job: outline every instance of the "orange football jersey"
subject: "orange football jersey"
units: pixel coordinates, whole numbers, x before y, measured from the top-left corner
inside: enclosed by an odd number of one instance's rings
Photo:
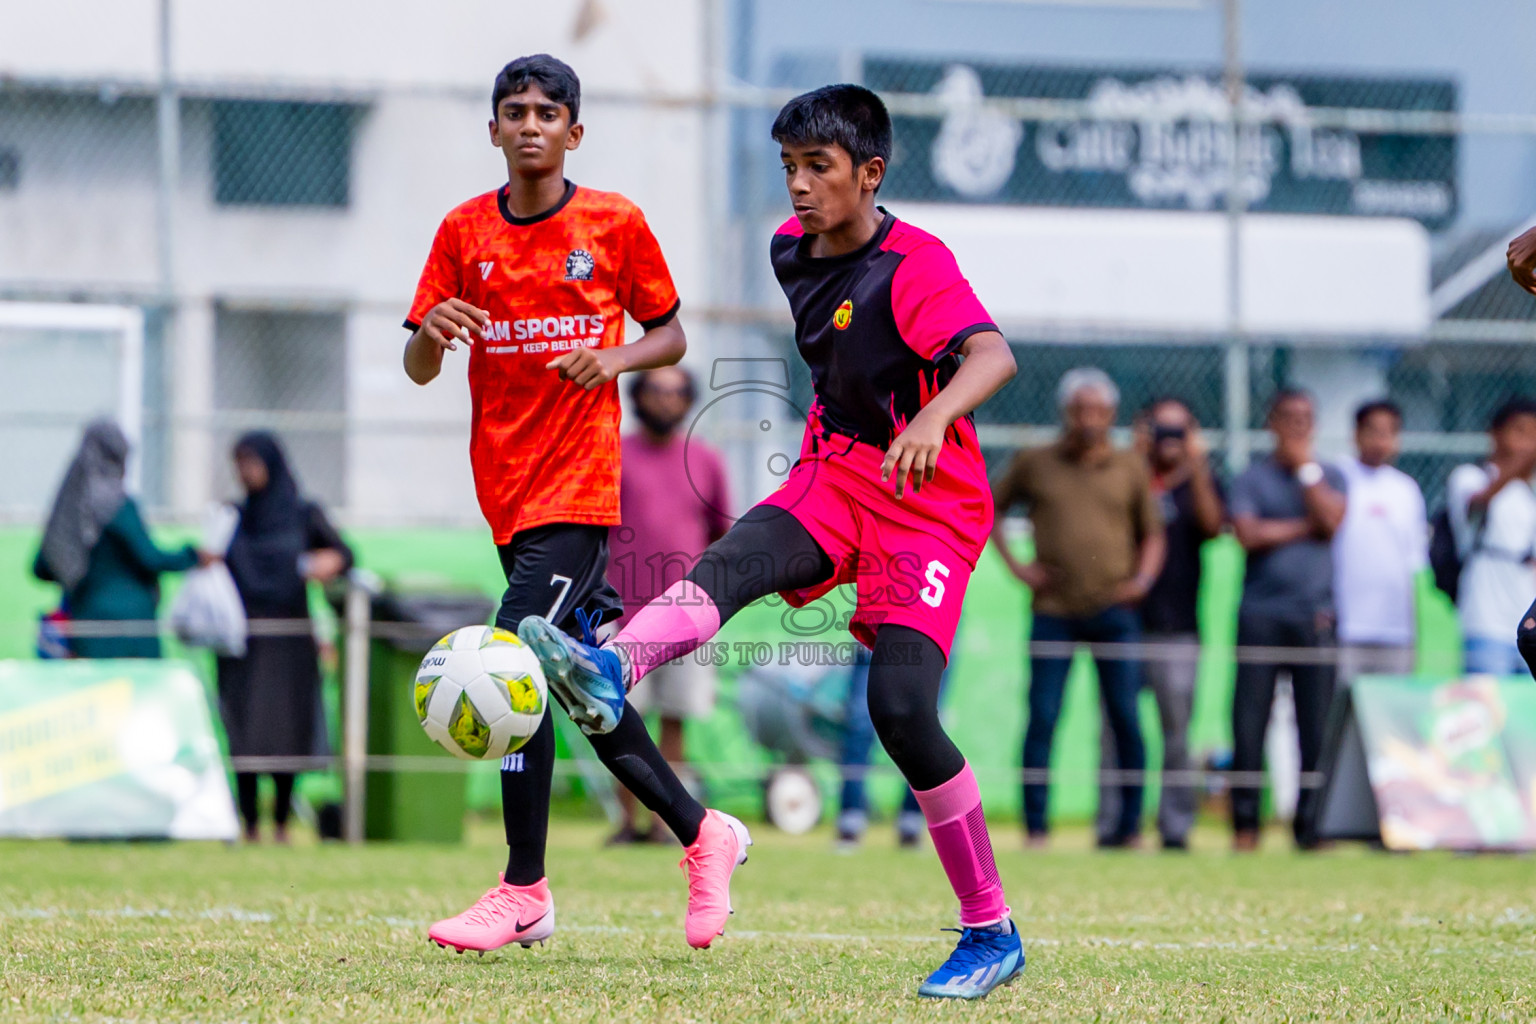
[[[544,364],[578,347],[607,348],[623,344],[625,312],[648,329],[670,321],[680,303],[661,250],[638,207],[621,195],[567,185],[565,195],[555,208],[531,219],[512,216],[506,201],[507,186],[466,202],[449,213],[438,229],[405,326],[414,332],[432,307],[454,296],[488,311],[490,323],[469,350],[468,371],[472,402],[471,460],[479,503],[498,544],[508,543],[515,532],[554,522],[619,525],[620,407],[616,381],[587,392]]]

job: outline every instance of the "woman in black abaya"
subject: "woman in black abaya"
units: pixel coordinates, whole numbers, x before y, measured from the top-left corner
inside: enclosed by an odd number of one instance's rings
[[[309,620],[307,580],[327,582],[350,570],[353,560],[350,550],[318,505],[302,497],[278,440],[267,432],[254,432],[239,439],[233,451],[236,468],[247,494],[226,559],[250,620]],[[219,702],[232,757],[307,757],[325,753],[316,749],[320,710],[319,650],[311,628],[280,636],[264,636],[253,628],[245,657],[218,659]],[[236,772],[238,801],[247,840],[257,841],[257,772]],[[276,788],[275,839],[285,841],[295,772],[272,772]]]

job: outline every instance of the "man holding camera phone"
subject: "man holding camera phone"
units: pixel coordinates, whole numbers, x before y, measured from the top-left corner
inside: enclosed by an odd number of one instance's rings
[[[1194,770],[1188,740],[1198,666],[1199,644],[1197,608],[1202,572],[1201,553],[1204,543],[1218,535],[1225,520],[1223,494],[1209,464],[1197,421],[1182,400],[1170,397],[1154,400],[1137,419],[1137,446],[1147,458],[1152,491],[1165,523],[1166,557],[1161,571],[1139,608],[1144,642],[1167,646],[1162,656],[1144,660],[1145,678],[1156,696],[1163,737],[1165,777],[1156,821],[1164,850],[1186,850],[1198,803],[1198,787],[1169,774]],[[1104,767],[1114,767],[1114,753],[1111,746],[1103,751]],[[1106,799],[1101,795],[1101,832],[1105,826],[1104,814]]]

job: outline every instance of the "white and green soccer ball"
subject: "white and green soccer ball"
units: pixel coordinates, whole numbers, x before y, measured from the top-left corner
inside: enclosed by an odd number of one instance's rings
[[[414,707],[427,736],[461,759],[498,760],[523,746],[536,732],[548,706],[547,686],[537,656],[513,633],[503,629],[477,625],[462,628],[438,641],[423,659],[414,683]]]

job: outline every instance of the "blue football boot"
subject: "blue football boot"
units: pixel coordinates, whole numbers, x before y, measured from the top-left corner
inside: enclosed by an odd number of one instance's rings
[[[539,659],[548,685],[565,707],[571,719],[588,735],[609,733],[616,727],[624,711],[627,692],[625,664],[616,651],[599,646],[595,634],[601,614],[589,618],[578,608],[577,615],[584,640],[576,640],[541,616],[526,616],[518,626],[517,634]]]
[[[1024,970],[1025,960],[1020,935],[1010,918],[996,925],[959,929],[961,937],[953,953],[919,988],[920,997],[978,999],[984,997],[997,987],[1011,980]]]

